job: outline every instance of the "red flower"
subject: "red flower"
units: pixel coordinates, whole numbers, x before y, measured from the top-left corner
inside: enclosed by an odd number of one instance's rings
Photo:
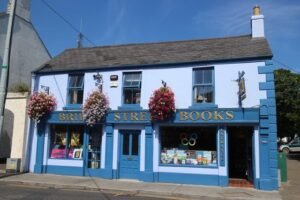
[[[175,111],[175,103],[174,94],[170,88],[168,87],[162,87],[157,90],[154,91],[151,97],[148,105],[152,120],[165,120],[169,118]]]

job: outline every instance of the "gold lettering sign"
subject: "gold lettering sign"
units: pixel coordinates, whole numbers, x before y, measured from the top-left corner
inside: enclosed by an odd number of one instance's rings
[[[59,113],[59,116],[58,117],[59,121],[82,121],[83,119],[82,113]]]
[[[149,117],[147,112],[115,112],[113,116],[114,121],[143,121],[150,120],[150,117]]]
[[[212,120],[216,121],[221,120],[232,120],[234,119],[234,115],[233,111],[194,111],[189,112],[185,111],[180,111],[179,114],[179,121],[188,121],[186,120],[196,121],[200,120],[207,121]]]

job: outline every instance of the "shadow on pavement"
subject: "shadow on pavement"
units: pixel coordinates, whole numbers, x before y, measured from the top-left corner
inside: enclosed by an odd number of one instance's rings
[[[0,173],[0,179],[7,177],[20,175],[25,173],[26,172],[21,173],[21,172],[14,173],[16,172],[7,172],[5,173]]]
[[[288,155],[287,154],[287,158],[291,160],[295,160],[300,161],[300,154],[299,153],[295,154],[291,153]]]

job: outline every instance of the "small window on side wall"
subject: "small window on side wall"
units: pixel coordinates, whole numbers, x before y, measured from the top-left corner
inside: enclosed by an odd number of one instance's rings
[[[196,104],[209,103],[213,103],[214,101],[214,90],[213,75],[214,71],[213,68],[200,68],[198,69],[194,69],[193,72],[193,77],[194,75],[193,82],[193,103]]]
[[[124,73],[123,76],[123,104],[140,104],[141,90],[141,73],[139,72],[136,72],[132,73]]]
[[[72,74],[74,75],[69,75],[68,90],[68,95],[67,100],[69,105],[83,104],[83,99],[84,81],[84,75],[82,74]]]

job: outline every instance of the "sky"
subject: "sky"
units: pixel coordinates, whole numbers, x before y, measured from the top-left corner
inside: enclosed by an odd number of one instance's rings
[[[78,32],[73,29],[80,30],[87,39],[83,40],[83,47],[126,44],[200,39],[226,37],[251,34],[251,28],[250,21],[253,7],[256,5],[260,6],[265,19],[265,34],[274,55],[273,59],[276,67],[289,69],[296,73],[300,73],[300,65],[299,61],[300,53],[300,0],[294,0],[184,0],[32,0],[31,7],[31,19],[33,24],[51,55],[54,57],[63,51],[68,48],[75,48],[77,44]],[[5,10],[7,0],[0,0],[0,6],[1,12]],[[58,13],[64,18],[64,20],[52,11],[44,2],[51,6]]]

